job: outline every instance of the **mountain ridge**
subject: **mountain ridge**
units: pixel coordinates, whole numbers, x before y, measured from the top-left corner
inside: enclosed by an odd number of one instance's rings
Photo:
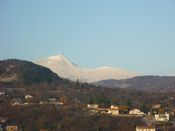
[[[111,88],[124,88],[140,90],[145,90],[158,91],[162,92],[167,91],[171,91],[175,90],[175,76],[154,76],[148,75],[150,76],[139,76],[128,79],[120,80],[107,80],[101,81],[94,83],[97,86],[99,86]]]
[[[75,81],[78,79],[79,80],[82,82],[87,82],[89,83],[98,81],[102,80],[115,79],[122,79],[131,78],[138,75],[137,73],[131,72],[127,70],[119,68],[106,66],[98,67],[93,69],[80,67],[73,63],[65,57],[62,55],[55,55],[57,56],[52,56],[42,59],[38,60],[33,63],[46,67],[50,69],[57,74],[62,77],[65,78]]]

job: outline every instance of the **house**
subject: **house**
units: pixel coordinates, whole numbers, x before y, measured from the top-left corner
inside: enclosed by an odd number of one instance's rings
[[[41,105],[45,104],[49,104],[49,102],[45,100],[42,101],[41,100],[39,104]]]
[[[152,109],[157,109],[161,108],[161,104],[156,104],[152,106]]]
[[[87,108],[97,109],[98,108],[98,104],[89,104],[88,103]]]
[[[0,123],[6,123],[7,119],[3,117],[0,117]]]
[[[140,110],[135,108],[135,109],[130,110],[129,113],[131,115],[143,115],[144,113],[140,111]]]
[[[6,126],[6,131],[19,131],[19,127],[16,125],[10,125]]]
[[[98,113],[103,114],[110,114],[108,112],[108,108],[98,108],[94,110],[97,110]]]
[[[55,98],[49,98],[49,102],[52,103],[52,102],[56,102],[58,100]]]
[[[119,110],[117,109],[115,109],[111,108],[113,109],[108,109],[108,114],[114,115],[118,115],[119,114]]]
[[[29,95],[25,95],[25,99],[33,99],[33,96]]]
[[[115,105],[111,105],[111,109],[114,109],[119,110],[119,106]]]
[[[64,103],[59,101],[55,98],[49,98],[49,104],[59,105],[63,105]]]
[[[24,102],[23,105],[28,105],[32,103],[26,102]]]
[[[156,131],[155,127],[153,126],[137,126],[136,129],[136,131]]]
[[[119,107],[116,105],[111,105],[111,106],[108,110],[108,114],[114,115],[118,115],[119,113]]]
[[[17,123],[14,121],[8,121],[6,124],[5,130],[6,129],[5,131],[22,131],[23,130],[21,124]]]
[[[5,92],[0,92],[0,96],[3,95],[5,95]]]
[[[161,122],[165,122],[169,121],[169,113],[166,112],[165,114],[155,114],[155,120]]]
[[[53,102],[53,104],[57,106],[58,105],[63,105],[65,103],[61,102],[57,101],[58,102]]]
[[[22,105],[22,101],[21,98],[13,98],[11,102],[10,101],[11,106],[15,106]]]

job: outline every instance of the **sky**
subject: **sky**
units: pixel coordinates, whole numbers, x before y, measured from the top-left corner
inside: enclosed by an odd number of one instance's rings
[[[0,59],[16,58],[33,61],[53,55],[62,54],[78,65],[82,67],[94,68],[100,66],[106,66],[119,67],[147,75],[175,75],[175,1],[173,0],[93,0],[30,0],[26,1],[22,0],[0,0]]]

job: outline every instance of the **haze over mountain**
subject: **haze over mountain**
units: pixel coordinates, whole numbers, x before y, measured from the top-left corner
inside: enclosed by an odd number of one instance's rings
[[[82,82],[94,82],[103,80],[114,79],[118,80],[121,79],[125,79],[133,77],[138,75],[137,73],[131,72],[127,70],[118,68],[105,66],[103,67],[99,67],[94,69],[82,68],[74,64],[62,55],[58,55],[54,56],[50,56],[50,57],[39,60],[38,60],[34,63],[41,65],[50,69],[54,72],[58,74],[60,76],[71,80],[76,81],[77,79]]]

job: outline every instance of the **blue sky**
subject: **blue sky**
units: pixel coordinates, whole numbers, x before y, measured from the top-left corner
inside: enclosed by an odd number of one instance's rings
[[[31,0],[27,1],[21,0],[0,0],[0,59],[15,58],[30,60],[34,60],[57,54],[62,54],[78,65],[91,68],[101,66],[115,66],[138,72],[143,74],[162,75],[166,75],[175,74],[175,5],[175,0],[123,0],[121,1],[113,0],[54,0],[50,1],[46,0]]]

